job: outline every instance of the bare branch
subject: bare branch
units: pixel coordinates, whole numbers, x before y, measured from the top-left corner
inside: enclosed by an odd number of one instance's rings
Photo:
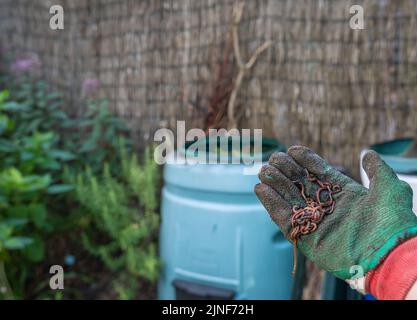
[[[272,43],[271,41],[267,41],[257,48],[251,56],[248,62],[244,63],[242,60],[240,50],[238,33],[238,29],[243,13],[243,3],[237,3],[233,9],[233,15],[232,36],[233,46],[235,59],[237,63],[238,67],[238,72],[236,77],[228,104],[227,108],[228,124],[228,129],[236,128],[237,124],[235,113],[235,106],[237,95],[246,72],[253,67],[257,59],[264,51],[270,47]]]

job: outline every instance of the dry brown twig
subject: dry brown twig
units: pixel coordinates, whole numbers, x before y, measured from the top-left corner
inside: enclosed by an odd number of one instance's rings
[[[268,40],[256,49],[251,56],[249,60],[245,64],[242,60],[240,52],[239,40],[238,33],[238,27],[241,21],[243,13],[244,3],[237,3],[233,8],[233,13],[232,36],[234,53],[238,68],[238,73],[235,80],[228,104],[227,108],[228,124],[228,129],[237,128],[237,123],[235,115],[235,106],[237,95],[242,83],[242,81],[246,73],[252,68],[256,61],[259,56],[268,48],[269,48],[272,42]]]

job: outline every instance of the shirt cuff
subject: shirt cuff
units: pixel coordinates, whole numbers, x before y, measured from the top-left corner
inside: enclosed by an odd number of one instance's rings
[[[377,268],[369,272],[366,277],[366,289],[379,300],[401,300],[405,298],[408,292],[417,280],[417,237],[414,237],[397,246],[384,260]]]

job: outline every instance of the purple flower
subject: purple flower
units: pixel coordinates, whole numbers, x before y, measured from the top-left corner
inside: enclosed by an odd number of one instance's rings
[[[82,91],[84,96],[87,96],[92,94],[98,91],[100,87],[100,82],[98,79],[94,78],[88,78],[84,80],[82,84]]]
[[[40,70],[41,66],[41,62],[38,56],[34,54],[33,55],[21,58],[16,59],[11,65],[11,72],[15,74],[17,76],[27,73],[31,74],[36,73]]]

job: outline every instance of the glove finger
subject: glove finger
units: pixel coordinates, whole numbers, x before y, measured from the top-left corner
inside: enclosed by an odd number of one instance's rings
[[[271,155],[269,160],[269,164],[274,167],[278,169],[291,181],[304,180],[305,178],[305,173],[304,169],[297,164],[288,154],[281,152],[276,152]]]
[[[291,228],[290,220],[291,216],[292,208],[290,204],[279,194],[271,187],[266,184],[261,183],[256,185],[254,190],[257,196],[264,206],[269,214],[271,218],[279,227],[283,233],[287,239]]]
[[[310,196],[315,194],[317,190],[318,186],[310,182],[307,178],[305,169],[295,162],[293,158],[286,153],[280,152],[272,155],[269,160],[269,164],[277,168],[291,181],[300,183],[304,186],[305,190],[305,194]],[[297,200],[296,205],[302,205],[306,203],[303,198],[301,202]],[[301,199],[301,193],[299,190],[299,196]],[[291,204],[295,204],[292,201]]]
[[[295,184],[290,180],[278,169],[273,166],[269,165],[264,165],[261,170],[259,174],[259,178],[261,182],[270,186],[288,202],[292,205],[299,204],[303,201],[299,190]]]
[[[393,179],[397,180],[398,179],[395,173],[382,159],[376,151],[370,150],[364,155],[362,163],[363,168],[365,171],[371,184],[373,184],[376,178],[386,181]]]
[[[288,149],[288,153],[295,161],[300,166],[306,169],[311,173],[329,182],[338,184],[342,187],[349,183],[356,183],[356,182],[331,166],[323,159],[315,153],[308,148],[303,146],[293,146]]]

